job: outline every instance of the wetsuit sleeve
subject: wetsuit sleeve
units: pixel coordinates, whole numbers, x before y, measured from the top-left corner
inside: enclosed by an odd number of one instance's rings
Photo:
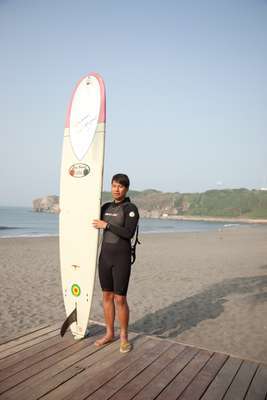
[[[123,239],[131,239],[134,235],[139,218],[139,215],[137,207],[132,204],[128,205],[130,206],[125,207],[125,221],[124,226],[120,226],[113,224],[108,224],[108,225],[107,229]]]

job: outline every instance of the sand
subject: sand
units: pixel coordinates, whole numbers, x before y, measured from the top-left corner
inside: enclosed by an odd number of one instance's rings
[[[252,226],[247,228],[230,228],[215,232],[191,233],[145,234],[141,235],[142,246],[138,246],[137,261],[133,267],[128,297],[131,313],[130,330],[173,339],[179,342],[228,353],[238,357],[267,363],[267,226]],[[0,310],[1,320],[0,343],[9,338],[17,336],[29,328],[65,319],[61,288],[57,236],[46,238],[21,238],[0,240]],[[92,310],[90,318],[96,321],[103,322],[101,302],[101,291],[96,278]]]

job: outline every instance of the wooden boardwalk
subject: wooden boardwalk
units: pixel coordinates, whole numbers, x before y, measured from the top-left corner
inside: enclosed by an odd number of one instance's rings
[[[150,399],[225,400],[267,400],[267,365],[240,359],[224,354],[196,348],[165,339],[131,333],[130,338],[134,347],[133,351],[127,354],[120,354],[118,341],[100,349],[94,346],[94,342],[103,332],[101,325],[91,324],[90,337],[80,341],[74,341],[70,333],[67,333],[63,339],[59,336],[59,324],[34,329],[26,334],[0,345],[0,399],[33,400],[33,399],[56,400],[111,399],[115,400],[142,399],[146,400]]]

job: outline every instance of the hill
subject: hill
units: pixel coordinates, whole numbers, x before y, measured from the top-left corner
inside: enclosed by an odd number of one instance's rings
[[[152,189],[141,191],[129,191],[129,196],[134,203],[138,206],[142,217],[152,218],[181,216],[186,217],[238,218],[261,219],[267,219],[267,191],[259,190],[250,190],[243,188],[238,189],[210,190],[202,193],[167,193]],[[47,211],[47,209],[42,208],[42,204],[47,204],[41,199],[37,199],[33,201],[33,207],[35,211]],[[54,198],[54,204],[49,203],[49,210],[58,210],[58,196],[49,196],[49,200]],[[102,199],[103,203],[111,200],[111,192],[103,192]]]

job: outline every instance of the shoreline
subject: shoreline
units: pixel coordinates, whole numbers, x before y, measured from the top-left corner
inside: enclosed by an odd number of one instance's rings
[[[174,220],[184,221],[215,222],[223,222],[236,223],[257,224],[267,224],[267,219],[257,219],[245,218],[231,217],[227,218],[223,217],[209,217],[199,216],[201,217],[193,216],[182,216],[175,215],[171,216],[165,216],[167,217],[162,216],[158,218],[154,218],[150,217],[146,219],[153,219]]]
[[[255,225],[267,226],[267,219],[262,219],[254,220],[256,219],[233,218],[211,217],[184,216],[176,216],[172,216],[150,217],[143,217],[139,220],[149,220],[172,221],[199,222],[221,223],[225,225],[220,228],[216,229],[201,229],[185,230],[181,229],[173,230],[148,230],[142,231],[139,227],[139,234],[168,234],[183,233],[208,232],[206,231],[215,232],[221,230],[225,228],[237,228],[236,224],[243,225],[257,226]],[[0,239],[27,238],[32,238],[59,237],[59,233],[44,233],[38,234],[6,235],[0,236]]]
[[[231,230],[240,228],[237,225],[233,224],[233,226],[223,226],[222,228],[206,230],[194,230],[190,231],[180,230],[181,231],[177,230],[171,231],[173,230],[165,231],[160,230],[158,231],[143,231],[143,232],[139,230],[139,236],[146,235],[144,236],[151,235],[173,235],[178,234],[176,235],[203,233],[208,233],[206,232],[214,233],[219,232],[225,230],[223,229],[228,230],[228,228],[231,228]],[[36,239],[55,238],[59,239],[59,234],[35,234],[37,235],[5,236],[0,236],[0,240],[19,239]],[[250,226],[245,226],[246,228],[250,228]],[[212,222],[219,222],[217,221],[209,221]],[[251,226],[257,224],[250,224]],[[260,224],[263,226],[266,224]]]
[[[148,219],[172,220],[191,221],[218,222],[229,222],[255,224],[267,224],[267,219],[261,218],[256,219],[258,218],[252,219],[254,218],[238,217],[224,217],[198,216],[194,216],[186,215],[188,216],[178,215],[168,215],[164,216],[162,215],[157,217],[145,216],[139,218],[142,219]],[[59,213],[58,212],[50,211],[40,211],[32,210],[33,212],[38,213],[52,214],[59,215]]]

